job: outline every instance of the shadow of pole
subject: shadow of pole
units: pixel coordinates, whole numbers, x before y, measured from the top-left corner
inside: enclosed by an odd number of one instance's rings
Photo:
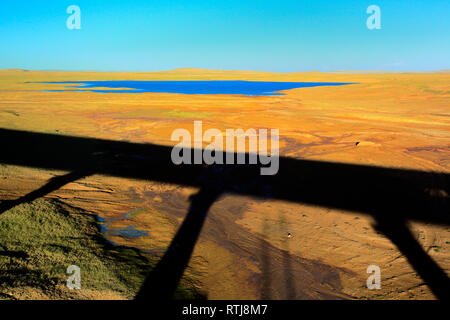
[[[158,145],[56,135],[5,129],[0,129],[0,163],[13,165],[71,172],[65,175],[53,178],[44,186],[16,200],[4,201],[0,204],[0,213],[21,203],[31,201],[58,189],[68,183],[94,173],[110,176],[148,180],[200,188],[199,193],[193,196],[189,212],[164,256],[144,284],[136,298],[153,297],[160,299],[171,298],[189,261],[205,220],[208,210],[222,193],[231,193],[254,197],[266,197],[268,186],[271,190],[269,198],[369,214],[378,222],[378,227],[400,250],[438,298],[448,299],[449,277],[429,256],[414,238],[405,223],[409,220],[448,226],[450,222],[450,174],[441,173],[299,159],[280,157],[279,162],[280,171],[274,176],[261,176],[257,165],[227,165],[217,170],[206,170],[200,165],[175,165],[171,160],[172,147]]]
[[[188,264],[197,241],[203,226],[209,209],[216,200],[220,196],[221,192],[213,188],[201,188],[199,192],[191,196],[191,204],[187,215],[166,252],[154,269],[150,273],[135,298],[136,300],[151,299],[159,300],[172,298],[177,287]]]
[[[64,175],[51,178],[46,184],[39,188],[15,200],[9,200],[3,201],[0,205],[0,214],[1,214],[11,209],[20,204],[24,203],[31,202],[37,199],[45,196],[50,193],[59,189],[65,185],[90,175],[88,171],[83,170],[79,170]]]
[[[413,268],[425,282],[436,297],[441,300],[448,300],[450,296],[448,291],[450,287],[450,281],[446,273],[439,266],[425,251],[418,241],[414,237],[407,225],[405,221],[397,219],[388,219],[378,218],[377,223],[374,227],[392,241],[392,242],[407,259]]]

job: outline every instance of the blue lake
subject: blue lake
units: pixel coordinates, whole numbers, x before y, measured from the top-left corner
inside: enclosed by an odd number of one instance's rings
[[[230,81],[81,81],[59,82],[46,82],[54,84],[69,84],[72,86],[65,86],[72,89],[56,90],[46,90],[49,91],[88,91],[104,93],[169,93],[192,94],[224,94],[247,95],[251,96],[256,95],[283,95],[278,91],[307,87],[330,86],[346,85],[351,83],[304,82],[273,82],[251,81],[235,81]],[[98,89],[94,88],[110,88],[116,90]],[[75,88],[73,84],[78,84]]]

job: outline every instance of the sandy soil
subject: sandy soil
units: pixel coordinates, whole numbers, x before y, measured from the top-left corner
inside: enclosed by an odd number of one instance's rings
[[[450,73],[392,73],[354,74],[317,72],[281,74],[257,72],[182,69],[167,72],[137,73],[40,72],[16,70],[0,70],[0,128],[115,140],[174,145],[170,138],[172,131],[178,128],[193,130],[193,120],[203,120],[204,129],[275,128],[280,130],[280,154],[290,157],[450,173]],[[212,299],[433,299],[433,295],[404,257],[389,240],[374,230],[371,217],[328,208],[226,195],[213,205],[187,271],[198,280],[198,287]],[[111,241],[148,250],[157,255],[164,251],[185,215],[189,204],[188,197],[197,190],[172,185],[95,175],[72,183],[49,195],[102,217],[118,217],[139,207],[139,214],[110,223],[113,228],[135,225],[137,230],[149,230],[149,235],[134,239],[110,236]],[[220,95],[193,95],[150,93],[128,94],[123,93],[59,92],[38,91],[45,89],[61,89],[61,85],[33,83],[41,81],[118,80],[224,80],[236,80],[352,82],[353,85],[294,89],[285,91],[286,95],[256,97]],[[43,185],[50,178],[64,173],[0,165],[0,199],[14,199]],[[413,223],[411,227],[419,242],[443,270],[450,271],[449,227]],[[381,268],[381,290],[367,290],[366,285],[366,268],[373,263]]]

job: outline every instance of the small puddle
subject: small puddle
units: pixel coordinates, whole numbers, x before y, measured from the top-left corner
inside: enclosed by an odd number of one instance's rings
[[[149,236],[149,231],[136,229],[136,225],[132,225],[122,228],[110,228],[109,225],[114,221],[121,221],[129,219],[133,217],[141,208],[136,208],[117,217],[104,218],[96,214],[96,219],[101,231],[104,236],[106,241],[111,244],[117,246],[125,246],[114,242],[108,239],[113,236],[119,236],[124,238],[133,239],[145,236]],[[154,248],[150,249],[142,248],[137,248],[142,252],[153,256],[162,257],[168,248]]]
[[[117,217],[104,218],[97,215],[96,218],[100,227],[101,232],[108,238],[108,236],[119,236],[131,239],[149,235],[149,232],[145,230],[138,230],[135,225],[128,226],[124,228],[109,228],[110,223],[114,221],[121,221],[129,219],[135,212],[142,208],[137,208],[125,213],[121,216]]]

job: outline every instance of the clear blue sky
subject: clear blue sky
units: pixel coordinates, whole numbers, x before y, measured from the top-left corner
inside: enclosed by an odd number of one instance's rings
[[[0,68],[19,68],[41,70],[150,71],[186,67],[221,69],[258,70],[288,72],[317,70],[321,71],[346,70],[429,70],[450,68],[450,0],[296,0],[291,1],[239,0],[119,0],[98,1],[94,0],[32,0],[28,1],[2,0],[0,4]],[[366,10],[371,3],[381,7],[381,30],[369,30],[366,26],[367,15]],[[81,8],[81,30],[70,30],[66,28],[67,7],[74,4]]]

